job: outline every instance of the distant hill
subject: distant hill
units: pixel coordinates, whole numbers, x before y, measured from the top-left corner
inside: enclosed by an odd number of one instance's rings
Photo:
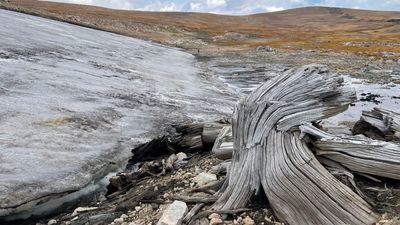
[[[213,49],[217,47],[223,49],[248,49],[260,46],[269,46],[282,49],[316,49],[324,51],[350,52],[371,55],[379,55],[383,52],[400,53],[400,12],[376,11],[322,7],[308,7],[275,12],[243,16],[233,16],[202,13],[168,12],[152,12],[117,10],[91,6],[28,0],[10,0],[9,4],[4,2],[1,7],[74,23],[166,44],[182,47],[188,49],[194,48]]]

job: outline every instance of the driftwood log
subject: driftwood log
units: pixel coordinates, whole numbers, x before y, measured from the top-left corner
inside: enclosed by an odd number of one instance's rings
[[[400,141],[400,113],[387,110],[379,108],[375,108],[370,112],[365,110],[362,114],[361,121],[368,123],[370,125],[378,130],[384,135],[386,140]]]
[[[275,214],[279,220],[289,225],[372,224],[377,221],[377,217],[372,211],[370,205],[348,187],[341,183],[326,170],[315,157],[307,144],[300,137],[298,126],[306,122],[311,122],[334,115],[346,109],[349,103],[355,100],[355,93],[342,87],[342,79],[328,71],[326,67],[315,65],[310,65],[297,70],[291,70],[280,76],[268,81],[238,103],[236,107],[232,123],[233,133],[233,157],[227,180],[223,187],[218,194],[220,199],[212,206],[217,210],[237,209],[246,207],[251,197],[260,191],[264,191]]]
[[[215,141],[212,151],[215,155],[218,158],[223,160],[232,158],[233,146],[232,130],[232,126],[224,126],[220,131]]]
[[[323,156],[339,163],[352,171],[400,180],[400,145],[395,143],[375,140],[361,136],[351,136],[343,135],[339,137],[320,130],[310,124],[305,124],[299,127],[301,131],[318,139],[312,143],[316,148],[317,154]]]

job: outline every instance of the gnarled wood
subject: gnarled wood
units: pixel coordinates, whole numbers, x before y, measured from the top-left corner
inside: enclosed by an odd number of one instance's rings
[[[348,104],[355,99],[355,93],[341,87],[342,79],[330,73],[324,66],[310,65],[297,70],[292,70],[265,83],[248,96],[244,98],[237,104],[232,122],[234,143],[233,157],[227,182],[221,190],[220,197],[213,207],[217,209],[234,209],[246,207],[252,195],[263,189],[277,218],[286,224],[292,225],[351,224],[373,224],[376,220],[376,216],[366,202],[349,188],[338,181],[320,164],[304,141],[300,139],[298,132],[292,132],[293,128],[305,122],[309,122],[328,117],[346,109]]]
[[[380,108],[374,108],[371,112],[365,111],[362,114],[361,120],[366,122],[380,131],[385,135],[390,137],[391,140],[396,140],[396,141],[400,140],[400,113]]]
[[[362,173],[384,177],[386,177],[400,180],[400,145],[395,143],[381,141],[359,136],[350,136],[344,135],[340,137],[322,131],[310,124],[305,124],[299,127],[303,133],[307,133],[319,139],[313,143],[317,148],[317,154],[338,162],[350,170]]]
[[[232,126],[224,126],[221,130],[216,139],[214,145],[212,149],[212,151],[216,156],[218,158],[223,160],[232,158],[233,146],[232,130]]]

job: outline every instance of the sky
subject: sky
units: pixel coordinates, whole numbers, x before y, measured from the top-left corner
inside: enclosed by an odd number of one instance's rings
[[[400,0],[52,0],[52,1],[100,6],[105,7],[119,9],[141,10],[150,11],[177,11],[206,12],[222,14],[226,14],[241,15],[257,13],[278,11],[288,9],[309,6],[322,6],[341,7],[361,9],[382,10],[400,11]]]

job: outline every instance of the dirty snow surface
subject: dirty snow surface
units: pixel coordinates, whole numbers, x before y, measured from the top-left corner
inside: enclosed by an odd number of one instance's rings
[[[168,125],[181,121],[218,119],[231,113],[234,98],[213,80],[207,80],[196,66],[194,57],[179,50],[113,34],[8,11],[0,10],[0,216],[28,209],[41,201],[47,201],[48,197],[77,190],[89,184],[95,177],[105,173],[111,163],[122,159],[134,145],[157,135],[161,135]]]

